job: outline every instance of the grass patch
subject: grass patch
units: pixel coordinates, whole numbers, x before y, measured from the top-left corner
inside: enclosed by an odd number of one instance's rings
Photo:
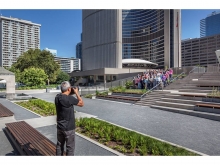
[[[216,98],[220,98],[220,92],[219,88],[213,88],[212,92],[207,95],[207,96]]]
[[[133,94],[143,94],[147,92],[147,90],[145,89],[125,89],[127,88],[122,86],[118,86],[116,87],[115,87],[108,89],[112,92],[128,93]]]
[[[15,102],[15,103],[21,106],[34,112],[43,116],[49,116],[56,115],[56,111],[55,104],[51,103],[38,99],[31,99],[27,101]]]
[[[127,130],[122,128],[100,120],[93,118],[79,118],[81,119],[76,119],[76,131],[88,137],[105,145],[126,155],[156,155],[183,156],[194,156],[198,155],[198,154],[188,151],[182,148],[176,147],[164,142],[159,141],[155,139],[142,135],[132,131]]]
[[[20,87],[16,88],[16,90],[46,89],[46,88],[56,88],[58,86],[58,84],[53,84],[48,86],[48,85],[42,85],[42,86],[31,86],[30,88],[29,86]],[[59,84],[60,85],[60,84]]]

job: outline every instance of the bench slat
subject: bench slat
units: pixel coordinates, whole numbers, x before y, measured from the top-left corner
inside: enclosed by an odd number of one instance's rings
[[[30,140],[34,143],[39,147],[41,151],[43,151],[45,155],[55,155],[55,150],[56,148],[54,147],[55,149],[53,150],[54,149],[50,149],[52,148],[47,144],[43,142],[46,141],[44,136],[43,138],[40,133],[33,128],[30,129],[29,125],[24,123],[22,123],[25,129],[29,130],[29,135],[30,133],[33,138]]]
[[[33,151],[31,149],[30,151],[30,146],[27,145],[25,139],[26,138],[21,138],[17,129],[15,128],[14,127],[13,123],[6,125],[8,129],[12,134],[16,140],[19,139],[21,143],[20,144],[22,150],[24,150],[24,152],[28,155],[35,155]]]
[[[7,108],[0,103],[0,117],[5,117],[12,116],[15,114],[12,112]]]
[[[214,104],[209,104],[197,103],[196,106],[203,107],[209,107],[216,108],[220,108],[220,105]]]
[[[56,151],[56,147],[54,143],[46,137],[40,133],[35,129],[28,124],[26,122],[26,126],[32,129],[34,129],[32,130],[39,134],[40,137],[42,137],[42,139],[47,139],[49,145],[50,143],[50,146],[53,146]]]
[[[36,133],[37,132],[33,131],[35,129],[29,129],[27,126],[27,124],[23,123],[22,122],[24,129],[28,130],[29,140],[32,144],[33,143],[36,148],[38,148],[39,152],[40,153],[44,155],[54,155],[54,152],[48,150],[47,146],[43,144],[42,145],[42,140],[44,139],[40,138],[39,133],[40,132]],[[42,152],[44,153],[41,153]]]
[[[23,139],[25,139],[25,142],[29,141],[28,142],[33,146],[33,150],[36,152],[32,155],[55,155],[56,153],[56,148],[55,144],[39,132],[28,124],[26,122],[22,121],[21,122],[17,122],[8,124],[6,124],[6,126],[12,129],[12,128],[12,125],[15,125],[15,127],[13,127],[13,129],[16,129],[18,134],[18,136],[16,133],[16,138]],[[23,140],[22,143],[24,143],[25,144]],[[18,132],[20,132],[22,133],[19,133]]]

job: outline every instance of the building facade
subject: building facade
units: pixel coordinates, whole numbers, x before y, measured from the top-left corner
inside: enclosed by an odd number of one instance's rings
[[[215,35],[207,37],[197,38],[185,40],[182,41],[182,50],[181,48],[182,54],[182,66],[194,66],[198,65],[202,66],[206,66],[210,64],[218,64],[218,60],[216,56],[215,51],[220,49],[220,34],[216,35]]]
[[[171,67],[181,67],[181,43],[180,39],[181,29],[181,14],[180,10],[147,10],[83,10],[83,41],[82,52],[83,70],[89,70],[101,68],[122,68],[122,59],[140,59],[152,62],[158,64],[158,68]]]
[[[40,49],[40,29],[41,25],[40,24],[32,23],[31,21],[23,20],[16,18],[0,16],[0,66],[9,67],[14,63],[16,62],[18,57],[23,53],[30,49]]]
[[[200,37],[212,36],[213,35],[220,34],[220,11],[216,12],[217,11],[214,11],[205,18],[201,20],[200,21]]]
[[[82,42],[79,42],[76,46],[76,58],[82,59]]]
[[[65,72],[67,73],[71,73],[73,71],[79,71],[81,70],[80,59],[71,57],[72,58],[60,57],[54,57],[55,61],[58,62],[59,66],[60,64],[60,69]]]
[[[50,52],[51,53],[56,57],[57,55],[57,50],[53,49],[51,49],[45,48],[45,50]]]

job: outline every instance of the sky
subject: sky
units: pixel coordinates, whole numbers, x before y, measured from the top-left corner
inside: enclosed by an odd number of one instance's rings
[[[75,57],[76,52],[75,48],[77,43],[81,42],[82,24],[82,10],[56,10],[52,9],[50,10],[1,10],[0,13],[4,16],[17,18],[27,20],[32,22],[35,23],[41,24],[40,33],[40,49],[44,49],[46,48],[53,49],[57,50],[57,56],[62,57]]]
[[[43,49],[47,48],[52,49],[57,49],[57,56],[62,57],[75,57],[76,53],[76,49],[75,48],[77,43],[81,42],[82,24],[82,10],[78,9],[67,10],[57,10],[53,9],[47,10],[8,10],[0,10],[0,14],[3,16],[12,17],[23,19],[31,21],[35,23],[41,24],[40,35],[40,48]],[[207,9],[209,10],[201,9],[189,10],[183,9],[185,10],[181,10],[181,18],[182,34],[181,32],[182,39],[193,38],[200,38],[200,20],[204,18],[209,14],[214,11],[219,11],[219,9]]]

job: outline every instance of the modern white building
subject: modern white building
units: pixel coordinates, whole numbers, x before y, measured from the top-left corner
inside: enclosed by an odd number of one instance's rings
[[[18,57],[30,49],[40,49],[40,29],[41,25],[39,24],[33,23],[30,21],[20,19],[16,18],[0,16],[0,66],[6,67],[10,67],[12,64],[16,62]]]
[[[61,70],[67,73],[71,73],[73,71],[77,71],[81,70],[80,59],[72,57],[71,58],[61,57],[55,57],[55,61],[56,61],[60,64]]]
[[[53,49],[51,49],[45,48],[45,50],[50,52],[51,53],[56,57],[57,55],[57,50]]]

